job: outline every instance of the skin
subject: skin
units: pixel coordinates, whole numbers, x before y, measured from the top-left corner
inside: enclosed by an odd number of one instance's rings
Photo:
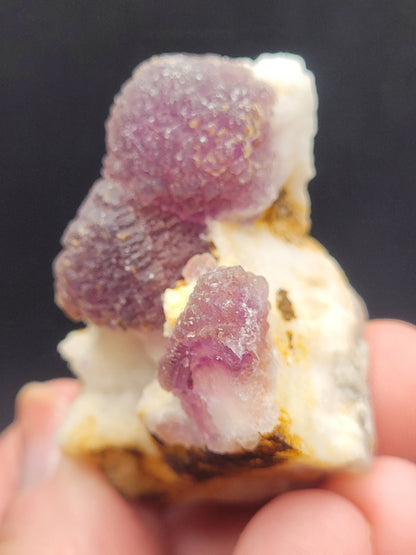
[[[367,333],[371,351],[370,383],[378,435],[377,455],[370,471],[359,475],[337,474],[325,481],[320,488],[290,492],[278,497],[261,507],[175,506],[163,509],[124,501],[95,469],[60,457],[54,441],[54,435],[78,389],[77,381],[64,379],[25,386],[16,399],[16,419],[0,436],[0,555],[40,554],[125,555],[140,553],[146,555],[234,554],[325,555],[416,554],[416,407],[414,401],[416,389],[416,328],[407,323],[392,321],[374,321],[368,324]]]

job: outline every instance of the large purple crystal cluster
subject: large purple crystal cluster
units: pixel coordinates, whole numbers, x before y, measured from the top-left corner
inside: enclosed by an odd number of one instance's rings
[[[269,361],[269,350],[266,339],[268,328],[267,316],[269,311],[268,286],[264,278],[245,271],[239,266],[214,269],[204,274],[199,278],[186,306],[176,325],[159,368],[159,381],[164,388],[174,393],[181,401],[183,408],[196,424],[206,441],[216,443],[216,437],[222,432],[218,425],[223,425],[223,411],[233,407],[233,414],[249,414],[251,404],[256,402],[255,396],[267,380],[267,368]]]
[[[62,242],[64,249],[54,263],[57,302],[71,318],[116,328],[148,329],[163,326],[162,296],[166,287],[173,287],[189,257],[208,250],[208,244],[201,238],[208,218],[254,218],[272,202],[276,194],[273,178],[275,157],[271,123],[275,94],[269,85],[256,79],[247,64],[216,56],[163,55],[141,64],[115,100],[107,125],[107,154],[104,159],[103,178],[95,184],[74,220],[65,232]]]
[[[149,60],[140,66],[115,100],[107,126],[107,154],[104,160],[104,176],[115,179],[137,191],[143,204],[156,204],[184,219],[200,222],[241,212],[245,216],[256,216],[275,199],[276,189],[273,179],[274,147],[271,124],[275,95],[272,87],[254,78],[252,70],[238,62],[216,56],[166,55]]]

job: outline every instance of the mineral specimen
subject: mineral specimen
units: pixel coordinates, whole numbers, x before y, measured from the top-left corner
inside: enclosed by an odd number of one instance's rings
[[[263,55],[256,60],[178,54],[155,57],[139,66],[116,98],[107,123],[107,149],[102,174],[63,237],[63,250],[54,263],[57,302],[73,319],[86,321],[86,328],[70,333],[58,349],[84,384],[60,434],[61,447],[68,455],[92,458],[103,468],[116,486],[127,495],[170,499],[260,500],[295,486],[311,484],[333,469],[365,469],[371,460],[374,435],[366,385],[367,349],[364,337],[365,307],[337,264],[319,243],[310,237],[308,182],[314,176],[313,151],[317,104],[313,78],[300,58],[287,54]]]

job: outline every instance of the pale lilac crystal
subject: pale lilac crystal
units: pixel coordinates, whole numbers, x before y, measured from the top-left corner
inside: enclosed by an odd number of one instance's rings
[[[183,268],[182,273],[183,278],[188,282],[196,281],[200,276],[207,272],[215,269],[218,265],[217,261],[211,253],[207,252],[202,254],[197,254],[192,257]]]
[[[198,426],[208,445],[216,445],[221,432],[218,422],[218,414],[228,411],[229,415],[247,414],[260,391],[262,397],[267,386],[267,368],[271,357],[266,340],[268,328],[267,316],[269,310],[267,281],[261,276],[257,276],[237,267],[222,267],[204,274],[199,278],[186,306],[175,327],[159,367],[159,380],[162,386],[179,398],[185,411]]]
[[[132,192],[115,182],[101,180],[96,182],[80,209],[76,218],[69,225],[62,239],[64,249],[54,262],[56,300],[60,307],[73,319],[86,321],[115,328],[152,328],[162,326],[164,319],[161,296],[166,287],[172,287],[180,276],[183,267],[190,257],[208,249],[206,242],[199,237],[203,229],[199,224],[184,222],[172,214],[164,212],[157,208],[141,208]]]
[[[269,85],[256,79],[250,69],[240,62],[214,55],[202,56],[177,54],[155,57],[139,66],[116,98],[107,125],[107,154],[104,160],[104,176],[121,182],[139,193],[142,204],[160,206],[184,219],[202,222],[208,217],[219,218],[241,214],[245,217],[256,216],[272,203],[277,193],[273,178],[273,171],[276,155],[271,122],[275,93]]]

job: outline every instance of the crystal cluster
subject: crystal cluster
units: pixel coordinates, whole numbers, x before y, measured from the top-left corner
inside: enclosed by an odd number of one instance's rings
[[[272,173],[276,160],[273,150],[274,140],[270,123],[275,94],[270,86],[254,78],[250,69],[229,59],[213,56],[163,55],[141,65],[116,98],[107,125],[107,154],[104,159],[103,179],[96,183],[62,240],[64,250],[55,262],[56,301],[71,318],[111,327],[143,329],[162,326],[164,320],[161,299],[163,291],[181,277],[181,270],[192,255],[209,250],[202,236],[205,223],[210,218],[255,216],[270,204],[277,195]]]

